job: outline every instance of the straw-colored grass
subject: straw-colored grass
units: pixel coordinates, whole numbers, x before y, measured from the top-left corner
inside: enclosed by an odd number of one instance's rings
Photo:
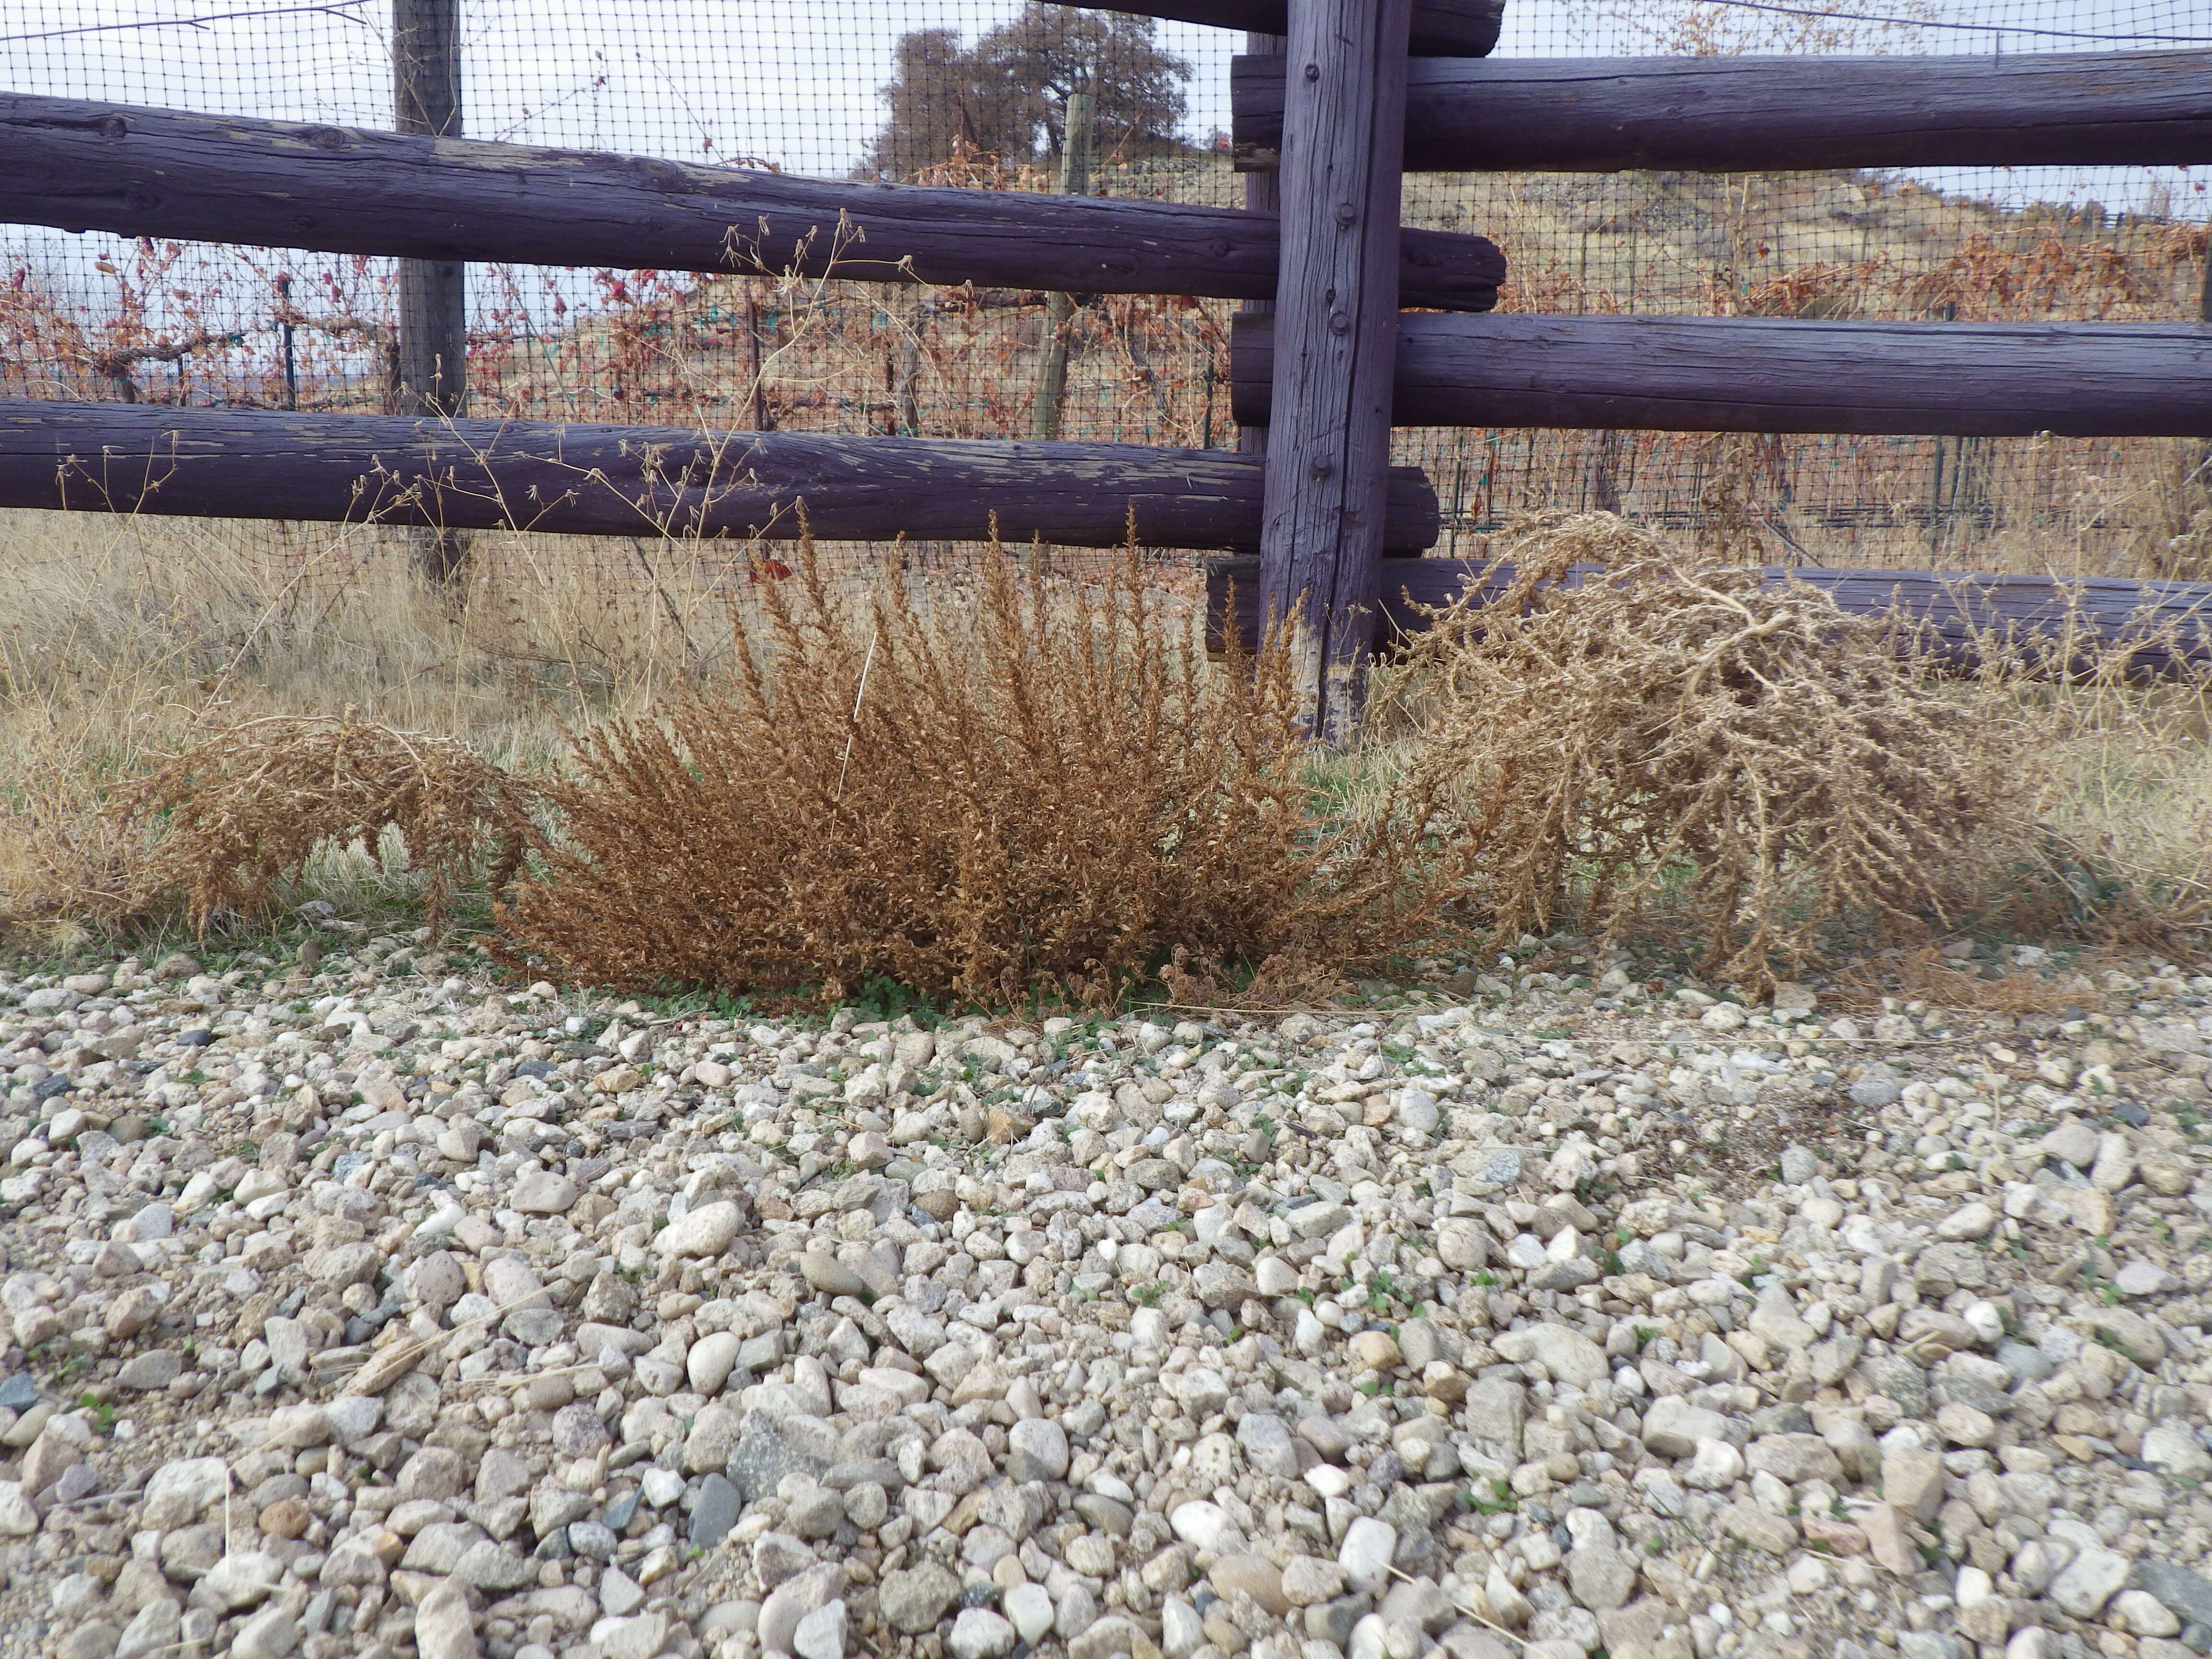
[[[488,873],[517,807],[507,775],[545,781],[534,868],[509,902],[503,950],[518,967],[637,988],[684,982],[811,995],[891,978],[948,995],[994,998],[1046,984],[1103,999],[1156,976],[1208,995],[1310,993],[1354,964],[1376,964],[1444,916],[1442,877],[1474,876],[1449,906],[1455,927],[1694,936],[1718,969],[1747,978],[1874,943],[1967,929],[2184,951],[2212,919],[2212,751],[2203,687],[2029,678],[2016,656],[1986,681],[1939,680],[1895,658],[1882,630],[1611,518],[1550,523],[1516,545],[1531,609],[1453,618],[1409,662],[1382,670],[1377,714],[1352,752],[1316,765],[1291,731],[1276,668],[1209,672],[1190,654],[1182,601],[1093,560],[1079,580],[934,555],[869,587],[852,562],[807,563],[802,580],[750,581],[682,542],[624,550],[656,576],[644,600],[526,538],[481,538],[476,580],[462,595],[432,593],[409,573],[404,538],[362,530],[295,534],[278,558],[191,523],[15,514],[0,561],[17,610],[0,639],[0,924],[10,947],[48,949],[161,927],[260,926],[301,900],[447,913]],[[1541,589],[1546,571],[1596,554],[1621,581]]]

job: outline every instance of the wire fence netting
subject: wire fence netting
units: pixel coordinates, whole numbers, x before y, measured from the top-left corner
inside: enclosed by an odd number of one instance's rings
[[[1243,38],[1214,28],[1008,0],[652,0],[616,9],[570,0],[463,0],[461,125],[466,136],[800,173],[1040,191],[1057,188],[1069,93],[1093,93],[1091,192],[1230,206],[1246,199],[1229,152],[1229,71]],[[532,418],[967,438],[1030,436],[1050,345],[1066,342],[1060,436],[1147,445],[1234,447],[1228,392],[1229,301],[1140,296],[1091,297],[1063,314],[1044,293],[477,264],[468,268],[470,412]],[[2204,301],[2208,170],[2172,167],[1753,173],[1408,173],[1405,221],[1492,237],[1509,259],[1504,310],[1948,320],[2190,320]],[[2201,497],[2202,445],[2163,440],[1830,437],[1441,428],[1401,431],[1398,459],[1425,467],[1444,508],[1439,554],[1470,556],[1516,510],[1608,508],[1786,562],[2159,576],[2212,570],[2212,520]],[[40,398],[371,411],[392,406],[397,279],[392,260],[0,226],[0,393]],[[222,0],[0,0],[0,85],[15,91],[377,128],[393,124],[390,0],[238,5]],[[1498,55],[2027,53],[2212,46],[2212,26],[2189,0],[1510,0]],[[398,533],[236,520],[205,522],[173,533],[355,580]],[[482,537],[477,556],[556,563],[596,590],[656,596],[677,576],[651,538],[562,543]],[[9,514],[8,538],[82,545],[44,515]],[[888,550],[837,549],[857,575]],[[939,546],[904,555],[956,562],[973,550]],[[692,549],[700,570],[733,555]]]

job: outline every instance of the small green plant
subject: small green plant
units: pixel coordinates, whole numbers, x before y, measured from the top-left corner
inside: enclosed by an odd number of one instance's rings
[[[1485,1516],[1517,1511],[1517,1500],[1506,1478],[1496,1477],[1488,1481],[1486,1494],[1480,1485],[1471,1485],[1462,1492],[1461,1502],[1468,1511]]]

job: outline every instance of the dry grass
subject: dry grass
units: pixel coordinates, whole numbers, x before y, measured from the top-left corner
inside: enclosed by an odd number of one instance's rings
[[[758,994],[837,998],[882,979],[942,999],[1002,1000],[1039,991],[1102,1004],[1164,971],[1186,993],[1281,994],[1291,981],[1375,963],[1427,931],[1451,884],[1450,854],[1421,842],[1428,811],[1403,788],[1355,821],[1325,822],[1290,705],[1279,650],[1226,675],[1210,671],[1186,617],[1150,592],[1133,555],[1097,585],[1054,580],[1037,561],[991,560],[966,588],[935,587],[925,606],[908,583],[887,579],[864,604],[842,603],[805,555],[795,578],[769,588],[764,626],[725,686],[683,690],[652,717],[618,720],[578,736],[569,781],[549,788],[562,828],[536,842],[532,869],[500,913],[511,965],[637,990],[683,983]]]
[[[325,848],[359,848],[374,855],[395,836],[420,886],[428,926],[436,936],[461,885],[471,877],[488,844],[496,848],[489,881],[495,890],[510,880],[519,862],[530,786],[483,761],[457,739],[398,731],[348,713],[339,717],[276,715],[249,720],[209,737],[117,792],[104,814],[127,837],[136,834],[152,847],[141,872],[149,896],[175,891],[193,925],[203,931],[222,916],[261,916],[283,886],[297,880],[310,858]]]
[[[1700,936],[1711,970],[1751,981],[1802,964],[1838,922],[1894,933],[1948,918],[1961,894],[1974,891],[2033,795],[2023,756],[2027,728],[2001,700],[1962,694],[1901,655],[1887,626],[1850,617],[1809,587],[1764,588],[1756,569],[1706,565],[1656,537],[1607,514],[1523,521],[1506,540],[1519,574],[1504,596],[1486,610],[1453,609],[1414,647],[1424,736],[1411,766],[1417,777],[1459,777],[1466,836],[1479,848],[1483,902],[1504,930],[1547,932],[1571,909],[1583,925],[1610,934],[1662,921]],[[1606,568],[1579,588],[1565,585],[1577,562]]]
[[[255,556],[191,524],[16,515],[0,564],[19,603],[0,643],[0,928],[12,945],[50,948],[156,927],[257,925],[301,898],[450,914],[521,805],[509,775],[556,776],[532,872],[507,912],[514,963],[641,989],[678,982],[812,996],[893,979],[937,995],[993,1000],[1044,985],[1103,1001],[1156,977],[1183,1000],[1300,1000],[1444,925],[1694,935],[1716,969],[1745,978],[1833,951],[1966,930],[2185,952],[2212,920],[2212,751],[2203,687],[2126,684],[2117,653],[2063,684],[1992,643],[1987,679],[1942,682],[1898,663],[1881,629],[1602,515],[1523,526],[1504,550],[1522,562],[1522,605],[1451,619],[1408,663],[1381,672],[1379,717],[1350,754],[1317,757],[1296,741],[1274,659],[1211,674],[1190,651],[1188,608],[1136,562],[886,559],[872,591],[832,560],[803,561],[799,580],[723,580],[696,546],[653,541],[631,550],[653,575],[645,599],[605,590],[544,542],[487,537],[465,603],[427,593],[406,572],[400,538],[347,530]],[[1607,563],[1614,580],[1574,590],[1545,583],[1577,559]]]

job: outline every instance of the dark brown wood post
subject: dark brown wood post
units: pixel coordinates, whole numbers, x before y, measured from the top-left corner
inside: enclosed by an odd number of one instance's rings
[[[1249,210],[1275,214],[1279,212],[1280,200],[1277,173],[1271,170],[1264,172],[1246,172],[1243,176],[1244,206]],[[1286,46],[1284,35],[1249,33],[1245,35],[1245,50],[1247,56],[1281,58]],[[1265,424],[1240,425],[1237,446],[1240,453],[1264,455],[1267,449],[1268,428]],[[1271,313],[1274,305],[1271,300],[1251,300],[1239,306],[1241,313],[1254,314]]]
[[[1397,319],[1395,248],[1398,245],[1410,0],[1291,0],[1286,56],[1288,82],[1279,179],[1282,242],[1273,327],[1276,343],[1261,544],[1260,595],[1266,614],[1291,623],[1300,694],[1315,736],[1341,742],[1356,721],[1379,594]]]
[[[466,413],[465,356],[465,265],[458,260],[399,260],[398,414],[458,417]],[[392,0],[395,127],[400,133],[458,137],[462,131],[459,0]],[[417,538],[417,562],[424,574],[435,582],[450,581],[465,560],[465,543],[454,532],[428,532]]]
[[[1042,346],[1032,406],[1030,435],[1033,440],[1051,441],[1060,438],[1066,386],[1070,328],[1077,304],[1073,294],[1055,291],[1048,295]],[[1096,104],[1092,93],[1074,91],[1066,97],[1057,185],[1060,195],[1087,196],[1090,190],[1091,153]]]

